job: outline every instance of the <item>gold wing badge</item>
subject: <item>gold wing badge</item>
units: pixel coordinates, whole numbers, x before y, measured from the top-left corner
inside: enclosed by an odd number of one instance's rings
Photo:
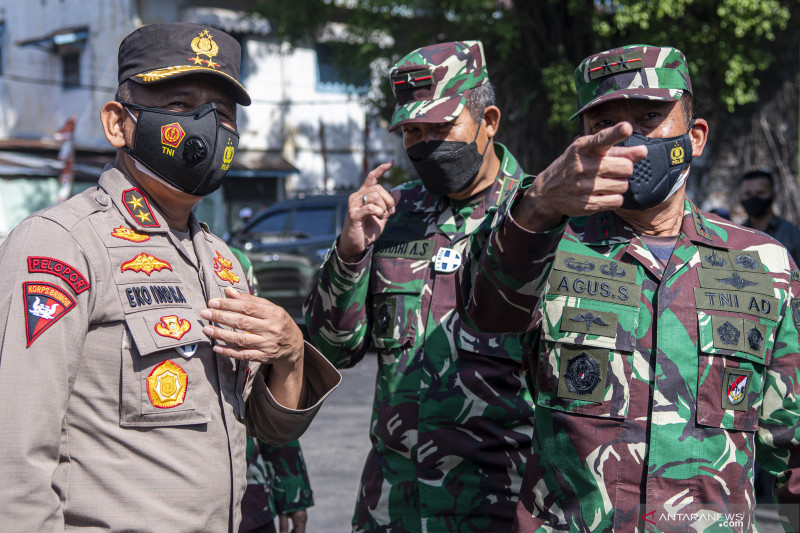
[[[212,61],[217,54],[219,49],[210,32],[206,29],[191,41],[191,49],[196,53],[196,57],[192,58],[188,58],[196,65],[203,65],[204,63],[211,68],[215,68],[220,65]],[[206,56],[207,59],[200,59],[201,55]]]

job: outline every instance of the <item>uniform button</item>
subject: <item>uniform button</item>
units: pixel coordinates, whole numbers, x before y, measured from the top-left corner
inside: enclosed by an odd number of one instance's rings
[[[108,197],[104,195],[99,195],[95,198],[97,202],[97,203],[103,206],[107,206],[109,202]]]

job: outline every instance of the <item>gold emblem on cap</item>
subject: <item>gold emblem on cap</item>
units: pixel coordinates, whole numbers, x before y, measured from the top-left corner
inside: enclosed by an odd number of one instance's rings
[[[169,408],[181,405],[184,401],[188,383],[188,376],[184,370],[178,365],[169,360],[166,360],[155,368],[147,378],[148,397],[154,407],[161,408]]]
[[[202,65],[204,62],[209,68],[214,68],[220,65],[213,62],[212,58],[218,54],[218,46],[207,29],[206,29],[191,41],[191,49],[196,53],[196,57],[192,58],[188,58],[196,65]],[[208,59],[201,59],[200,55],[205,55]]]

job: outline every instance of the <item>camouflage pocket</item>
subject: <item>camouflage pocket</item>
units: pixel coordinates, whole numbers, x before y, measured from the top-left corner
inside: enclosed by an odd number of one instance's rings
[[[699,343],[697,414],[697,424],[741,431],[756,431],[758,427],[758,414],[762,403],[765,372],[771,358],[771,349],[774,342],[775,322],[744,315],[729,316],[698,311]]]
[[[636,340],[634,334],[638,325],[639,308],[625,305],[613,304],[598,300],[586,298],[546,295],[542,309],[542,335],[544,339],[555,342],[583,344],[619,351],[633,352]]]
[[[420,261],[395,258],[379,258],[374,260],[370,281],[370,289],[372,300],[372,344],[379,349],[395,349],[413,345],[416,334],[416,325],[421,303],[421,292],[425,282],[425,269],[420,269]]]
[[[624,419],[627,414],[629,406],[629,395],[630,369],[624,353],[585,342],[581,344],[568,344],[542,340],[536,374],[536,405],[559,411],[606,418]]]

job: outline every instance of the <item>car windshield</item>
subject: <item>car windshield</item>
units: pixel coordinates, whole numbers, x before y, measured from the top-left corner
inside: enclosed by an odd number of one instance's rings
[[[279,234],[283,233],[286,227],[290,212],[287,210],[282,210],[264,217],[256,221],[252,226],[247,229],[247,233],[256,234]]]
[[[296,212],[293,234],[299,236],[320,236],[328,234],[335,230],[335,226],[336,206],[320,206],[302,209]]]

